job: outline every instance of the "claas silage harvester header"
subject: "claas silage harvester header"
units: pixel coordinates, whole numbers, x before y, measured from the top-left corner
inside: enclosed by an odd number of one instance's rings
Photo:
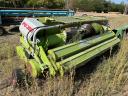
[[[75,68],[79,67],[83,65],[90,60],[104,52],[114,46],[120,42],[120,40],[112,30],[107,26],[108,24],[108,20],[104,17],[84,16],[79,17],[75,16],[71,17],[49,17],[34,19],[36,18],[25,18],[21,24],[19,28],[22,35],[20,37],[21,46],[17,46],[17,51],[18,55],[27,61],[26,67],[32,77],[38,77],[46,72],[47,72],[51,75],[49,76],[54,76],[57,74],[63,75],[66,72],[73,68]]]
[[[67,72],[71,70],[72,69],[77,68],[84,65],[89,61],[98,56],[102,54],[111,48],[119,44],[125,32],[126,33],[127,33],[128,25],[121,27],[118,28],[114,30],[111,30],[109,26],[108,21],[105,17],[87,16],[72,16],[70,17],[51,17],[31,18],[25,18],[22,22],[19,28],[20,32],[21,32],[20,39],[20,46],[17,46],[16,49],[19,56],[27,62],[25,65],[26,73],[31,77],[37,78],[40,77],[45,77],[47,73],[49,75],[52,77],[59,75],[63,76],[65,72]],[[21,70],[17,70],[13,72],[11,79],[7,80],[9,83],[8,85],[12,84],[16,85],[13,81],[18,84],[25,80],[23,78],[23,71]]]

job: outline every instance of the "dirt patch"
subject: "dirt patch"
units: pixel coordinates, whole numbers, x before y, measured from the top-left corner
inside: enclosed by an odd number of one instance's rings
[[[122,16],[122,14],[110,12],[111,13],[100,13],[88,12],[78,12],[77,11],[76,16],[81,16],[87,14],[85,15],[98,16],[105,16],[110,18],[119,17],[117,16]]]

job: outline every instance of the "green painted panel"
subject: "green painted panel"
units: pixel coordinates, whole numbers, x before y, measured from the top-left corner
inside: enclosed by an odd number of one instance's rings
[[[58,64],[59,64],[63,67],[65,71],[67,71],[72,68],[74,67],[78,67],[81,66],[91,59],[97,56],[98,55],[102,54],[102,53],[111,47],[120,42],[120,41],[121,40],[116,37],[115,37],[111,39],[98,45],[91,48],[80,53],[66,59],[57,63]]]
[[[65,17],[59,16],[61,17],[52,17],[46,18],[44,21],[44,18],[39,18],[39,22],[40,20],[43,24],[43,22],[47,22],[47,26],[48,25],[54,22],[56,25],[57,22],[62,23],[68,24],[71,23],[76,23],[87,22],[85,23],[90,22],[108,22],[108,20],[104,17],[102,17],[98,16],[100,17],[96,16],[75,16]]]
[[[59,59],[62,59],[66,57],[68,57],[74,54],[76,54],[93,46],[105,41],[106,40],[107,40],[114,37],[115,36],[114,32],[109,32],[105,33],[102,35],[93,36],[93,37],[83,40],[70,44],[60,47],[50,50],[48,50],[49,56],[51,56],[55,62],[56,61]]]

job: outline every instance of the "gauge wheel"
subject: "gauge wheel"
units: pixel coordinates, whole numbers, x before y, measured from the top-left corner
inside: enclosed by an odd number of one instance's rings
[[[14,69],[12,73],[12,86],[15,87],[24,87],[26,84],[26,79],[24,78],[26,78],[25,74],[22,69]]]
[[[2,36],[3,35],[5,31],[4,28],[0,27],[0,36]]]

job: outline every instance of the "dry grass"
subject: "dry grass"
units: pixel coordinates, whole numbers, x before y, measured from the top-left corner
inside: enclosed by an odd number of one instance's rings
[[[69,75],[65,75],[63,78],[59,77],[60,76],[51,79],[49,78],[46,80],[41,82],[39,87],[39,84],[37,80],[35,80],[33,85],[30,87],[24,90],[22,89],[16,89],[16,90],[12,92],[10,90],[12,89],[8,88],[6,89],[3,94],[9,96],[11,95],[12,96],[15,94],[17,96],[110,96],[114,95],[116,96],[119,94],[125,94],[124,91],[124,87],[126,83],[128,78],[126,74],[128,74],[128,59],[127,61],[128,53],[128,46],[127,48],[128,40],[126,39],[125,38],[122,42],[121,47],[118,53],[112,56],[111,58],[105,59],[97,66],[95,71],[92,73],[90,75],[88,79],[86,78],[82,79],[82,77],[81,76],[81,80],[75,80],[74,72],[70,72],[72,73]],[[1,63],[2,67],[0,68],[4,69],[5,74],[4,75],[4,76],[8,75],[14,66],[10,64],[12,63],[11,59],[10,59],[6,62],[8,62],[6,66],[2,64]],[[11,48],[8,56],[11,56],[15,54],[13,54]],[[78,86],[78,85],[81,81],[82,80],[83,80],[81,86]],[[8,57],[5,59],[9,58],[11,57]],[[7,47],[6,48],[7,50]]]
[[[121,93],[121,92],[123,88],[126,83],[127,79],[128,79],[126,75],[127,73],[128,62],[127,58],[128,54],[128,48],[127,46],[128,40],[124,39],[122,42],[121,47],[118,53],[112,57],[108,59],[106,59],[100,64],[99,65],[97,69],[96,68],[96,72],[92,73],[91,78],[89,79],[87,84],[85,86],[87,87],[83,87],[80,91],[82,93],[83,93],[85,94],[81,96],[110,96],[116,94],[115,96],[119,94],[123,94],[125,93]],[[84,90],[87,90],[87,93],[84,92]]]

